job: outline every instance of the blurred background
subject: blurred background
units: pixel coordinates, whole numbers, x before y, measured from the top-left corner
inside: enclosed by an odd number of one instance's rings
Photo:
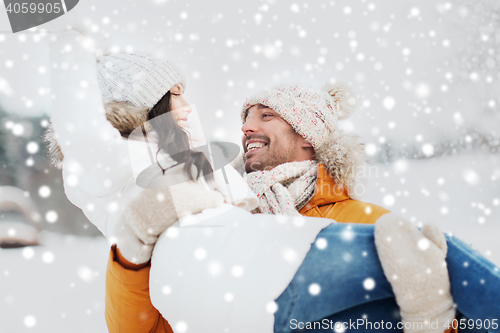
[[[81,0],[77,7],[57,20],[83,27],[101,49],[112,52],[140,50],[171,59],[182,68],[187,78],[186,99],[197,106],[206,136],[213,140],[240,143],[240,124],[239,111],[246,97],[263,88],[282,82],[302,82],[319,88],[330,79],[348,82],[357,95],[357,112],[341,126],[362,136],[372,168],[364,200],[379,204],[418,223],[431,220],[470,243],[495,264],[500,264],[500,85],[500,2],[493,0],[418,1],[407,0],[303,1],[266,0],[260,1],[196,1],[188,0],[108,1]],[[9,332],[39,331],[106,332],[103,314],[104,300],[104,277],[109,245],[99,232],[65,196],[60,171],[50,165],[42,137],[50,118],[51,93],[49,40],[53,35],[42,26],[18,33],[0,33],[0,221],[0,239],[4,240],[0,255],[0,317],[7,313]],[[9,30],[6,13],[0,7],[0,32]],[[49,22],[46,29],[55,31]]]

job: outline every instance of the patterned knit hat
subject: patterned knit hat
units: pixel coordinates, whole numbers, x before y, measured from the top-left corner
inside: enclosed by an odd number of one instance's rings
[[[97,59],[98,80],[104,102],[114,101],[121,102],[129,102],[135,106],[152,108],[172,87],[179,83],[186,87],[186,83],[184,77],[178,68],[171,62],[156,58],[150,55],[135,53],[119,53],[115,54],[102,56]]]
[[[283,119],[291,125],[293,129],[312,145],[315,151],[315,159],[324,165],[337,184],[346,186],[350,196],[354,198],[356,191],[356,186],[363,183],[365,174],[361,168],[367,167],[363,144],[358,136],[353,133],[345,131],[339,128],[339,121],[347,118],[354,112],[355,102],[355,96],[346,84],[328,82],[320,90],[301,84],[281,84],[259,92],[248,99],[243,106],[241,116],[244,124],[247,110],[254,105],[260,104],[269,107],[279,114]]]
[[[354,95],[347,85],[340,83],[335,84],[327,83],[321,91],[305,85],[293,84],[283,84],[261,91],[247,100],[243,107],[241,116],[244,123],[246,112],[250,107],[259,104],[264,105],[272,109],[291,125],[294,130],[299,134],[317,150],[333,129],[338,128],[338,121],[347,118],[354,110],[355,100]]]

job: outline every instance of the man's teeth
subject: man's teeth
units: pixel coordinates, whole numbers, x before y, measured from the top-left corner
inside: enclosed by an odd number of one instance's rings
[[[264,146],[265,146],[265,144],[261,142],[254,142],[256,143],[252,143],[248,144],[247,149],[247,151],[251,151],[251,150],[260,148]]]

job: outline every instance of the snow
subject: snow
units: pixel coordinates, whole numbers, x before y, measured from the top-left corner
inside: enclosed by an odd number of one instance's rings
[[[40,197],[45,198],[49,197],[51,193],[51,190],[49,186],[44,185],[39,188],[38,193]]]
[[[317,239],[316,240],[314,244],[317,248],[321,250],[326,249],[328,245],[328,241],[325,238],[321,237]]]
[[[0,259],[2,263],[0,274],[0,311],[2,318],[2,332],[75,332],[107,332],[104,316],[105,272],[109,251],[109,243],[102,237],[93,238],[69,236],[48,232],[41,232],[40,241],[43,245],[16,249],[0,249]]]
[[[55,223],[57,221],[58,217],[58,215],[56,211],[50,210],[45,214],[45,218],[47,222],[51,223]]]
[[[363,286],[365,289],[369,291],[374,289],[376,285],[375,280],[372,278],[366,278],[363,282]]]
[[[120,51],[138,49],[167,57],[177,63],[187,76],[197,78],[189,80],[188,101],[203,103],[202,121],[207,124],[206,136],[238,142],[241,134],[238,126],[227,127],[224,132],[217,129],[220,119],[213,116],[220,110],[224,112],[224,120],[235,124],[239,123],[238,106],[252,93],[271,84],[284,81],[303,82],[318,87],[331,78],[349,82],[360,100],[370,100],[369,104],[362,103],[352,118],[354,129],[367,142],[376,139],[369,134],[373,125],[383,128],[391,121],[398,125],[384,133],[384,141],[393,145],[411,145],[417,131],[422,133],[429,143],[441,140],[460,141],[469,129],[486,134],[498,127],[498,54],[497,21],[498,5],[494,0],[461,0],[452,6],[433,2],[414,4],[394,0],[381,3],[338,1],[323,3],[264,1],[260,3],[229,3],[216,10],[213,4],[155,0],[143,2],[133,1],[125,5],[117,0],[105,2],[90,0],[72,11],[73,19],[83,22],[82,28],[92,36],[99,48]],[[48,24],[33,30],[34,34],[0,35],[0,42],[8,52],[0,52],[0,66],[5,69],[0,78],[0,91],[3,106],[10,112],[34,114],[50,109],[50,81],[47,73],[51,67],[46,39],[40,32],[45,29],[51,30]],[[457,112],[461,115],[456,127],[449,124]],[[215,92],[205,87],[223,87]],[[30,77],[29,83],[18,78]],[[402,126],[408,122],[414,126]]]
[[[382,3],[331,1],[325,3],[281,2],[269,0],[264,3],[229,3],[218,13],[212,3],[200,3],[195,6],[182,1],[152,0],[148,2],[131,1],[126,5],[115,0],[104,3],[90,0],[76,7],[90,33],[100,31],[110,42],[100,47],[131,52],[136,49],[157,53],[175,61],[189,77],[188,101],[204,104],[201,117],[211,138],[240,142],[239,106],[251,93],[279,81],[299,81],[318,87],[331,78],[349,82],[360,101],[357,111],[343,126],[362,136],[368,155],[377,158],[385,143],[418,149],[422,160],[407,160],[397,156],[389,165],[378,165],[371,176],[363,200],[384,206],[417,224],[429,220],[436,222],[445,232],[451,232],[470,243],[496,264],[500,265],[500,189],[500,156],[469,152],[442,158],[440,142],[451,140],[457,148],[473,144],[491,134],[498,143],[499,104],[498,93],[499,81],[498,0],[461,0],[456,3],[401,3],[397,0]],[[104,275],[110,245],[102,238],[73,237],[42,231],[40,246],[17,249],[0,249],[0,312],[5,332],[39,331],[44,332],[107,332],[104,317]],[[46,41],[40,34],[23,33],[15,35],[0,34],[0,69],[0,99],[7,111],[22,114],[37,114],[50,109],[50,82],[48,73],[51,64]],[[17,137],[29,137],[32,130],[29,123],[7,121],[4,128]],[[62,225],[63,212],[45,206],[41,212],[48,222]],[[44,185],[39,188],[38,195],[43,198],[51,197],[51,188]],[[39,143],[32,141],[24,149],[34,155],[39,149]],[[198,260],[206,260],[206,249],[198,248],[194,254]],[[80,181],[75,173],[65,179],[70,187]],[[213,275],[220,273],[220,263],[211,262]],[[315,245],[321,249],[333,245],[319,239]],[[245,275],[244,267],[234,267],[236,275]],[[37,160],[30,157],[25,160],[27,166],[34,166]],[[356,241],[347,228],[344,240]],[[187,329],[180,322],[176,328],[179,333]],[[170,230],[169,237],[177,237],[176,230]],[[293,253],[285,252],[284,256],[293,260]],[[163,292],[168,295],[172,291],[166,286]],[[81,87],[86,88],[88,83],[82,80]],[[90,202],[87,207],[90,212],[94,207]],[[484,136],[476,139],[474,132]]]
[[[500,156],[475,153],[466,153],[459,155],[418,160],[404,160],[407,167],[401,168],[401,160],[385,165],[374,164],[370,170],[370,176],[365,195],[360,199],[386,207],[392,211],[418,224],[425,221],[431,221],[435,223],[445,232],[452,233],[470,244],[496,265],[500,265],[500,243],[498,239],[500,232]],[[394,198],[391,207],[387,207],[385,200],[388,194]]]
[[[309,293],[314,296],[318,295],[321,291],[321,287],[320,285],[316,283],[311,283],[308,289],[308,291]]]

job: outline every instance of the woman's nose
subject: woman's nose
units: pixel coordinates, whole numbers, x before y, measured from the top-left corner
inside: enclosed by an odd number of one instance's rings
[[[192,113],[193,110],[191,106],[190,105],[186,105],[188,106],[184,106],[182,109],[182,112],[186,114],[186,115],[190,115],[188,114]]]
[[[190,114],[193,110],[192,106],[190,104],[189,105],[185,99],[182,99],[182,112],[188,114]]]

